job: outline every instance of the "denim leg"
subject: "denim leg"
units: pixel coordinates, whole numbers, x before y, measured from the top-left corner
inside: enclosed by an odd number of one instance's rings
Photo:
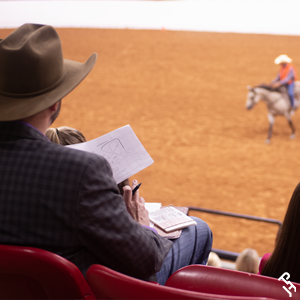
[[[191,217],[197,222],[197,225],[188,227],[183,229],[180,238],[173,240],[172,239],[173,245],[171,249],[165,259],[162,267],[160,271],[156,274],[158,283],[164,285],[167,280],[169,276],[179,269],[185,266],[193,264],[206,264],[207,262],[208,256],[211,250],[213,237],[212,238],[212,233],[208,225],[204,221],[200,219],[195,217]]]
[[[292,107],[294,107],[294,86],[295,86],[294,82],[288,85],[288,93]]]

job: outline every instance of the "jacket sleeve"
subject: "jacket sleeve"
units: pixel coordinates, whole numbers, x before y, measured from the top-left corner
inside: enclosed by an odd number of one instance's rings
[[[280,77],[279,72],[276,77],[277,78],[275,78],[270,82],[272,83],[276,83],[274,82],[280,81]]]
[[[134,220],[127,211],[123,197],[120,195],[109,164],[104,158],[96,155],[92,155],[89,164],[86,169],[80,190],[80,195],[78,201],[78,223],[77,225],[79,237],[84,246],[93,254],[99,263],[122,273],[138,278],[147,278],[159,271],[167,254],[172,246],[172,242],[160,236],[150,229],[144,227]]]
[[[289,81],[294,79],[295,78],[294,71],[292,68],[291,69],[287,75],[286,77],[281,80],[280,79],[280,84],[283,84],[281,85],[288,83]]]

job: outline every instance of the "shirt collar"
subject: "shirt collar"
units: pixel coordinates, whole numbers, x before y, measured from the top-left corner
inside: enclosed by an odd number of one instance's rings
[[[35,127],[32,125],[26,122],[19,120],[18,122],[32,128],[48,139],[50,141],[48,138],[49,137],[47,137],[40,131]]]

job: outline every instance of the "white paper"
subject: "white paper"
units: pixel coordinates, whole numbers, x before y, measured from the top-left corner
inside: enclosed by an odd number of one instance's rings
[[[104,157],[105,157],[110,164],[113,172],[113,175],[117,183],[119,183],[132,176],[150,165],[154,162],[139,140],[130,126],[131,125],[127,125],[122,127],[100,137],[90,141],[83,143],[67,146],[68,147],[84,151],[95,153]]]
[[[150,213],[152,212],[160,209],[162,205],[160,204],[162,203],[154,203],[146,202],[145,205],[145,207],[148,211]]]
[[[146,202],[145,204],[145,208],[148,210],[149,214],[152,212],[159,210],[160,210],[161,206],[162,206],[161,203],[154,203]],[[151,220],[150,223],[150,227],[152,227],[153,229],[154,225],[154,224]]]
[[[149,212],[149,217],[150,221],[154,223],[159,227],[166,231],[166,232],[170,232],[179,229],[189,226],[194,225],[196,225],[196,222],[191,218],[183,213],[172,206],[168,206],[158,210],[154,211],[150,213]]]

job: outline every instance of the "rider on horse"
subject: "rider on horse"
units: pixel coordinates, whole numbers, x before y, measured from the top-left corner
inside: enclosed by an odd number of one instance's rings
[[[296,76],[296,72],[294,66],[290,64],[293,60],[286,55],[284,53],[276,58],[274,62],[278,65],[280,64],[280,70],[276,78],[270,83],[273,88],[277,88],[282,86],[286,87],[291,104],[293,110],[295,108],[294,97],[294,91]]]

